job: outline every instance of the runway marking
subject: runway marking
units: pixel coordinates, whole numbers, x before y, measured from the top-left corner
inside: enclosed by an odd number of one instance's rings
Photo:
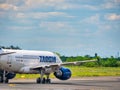
[[[15,84],[9,84],[10,87],[15,87]]]

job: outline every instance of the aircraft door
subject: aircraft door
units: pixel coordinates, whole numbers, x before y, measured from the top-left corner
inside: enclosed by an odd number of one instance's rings
[[[12,66],[12,56],[10,55],[9,54],[7,62],[9,68],[10,67]]]

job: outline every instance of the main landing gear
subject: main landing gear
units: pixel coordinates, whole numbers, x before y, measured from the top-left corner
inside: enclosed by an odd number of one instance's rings
[[[42,84],[50,84],[51,83],[51,79],[45,79],[47,78],[40,79],[42,78],[37,78],[36,81],[39,85],[39,83]]]
[[[49,72],[47,75],[46,73],[47,78],[43,77],[45,73],[44,74],[44,70],[41,70],[40,73],[41,77],[37,78],[36,81],[37,83],[44,84],[50,84],[51,83],[51,79],[49,79],[49,74],[50,76]]]

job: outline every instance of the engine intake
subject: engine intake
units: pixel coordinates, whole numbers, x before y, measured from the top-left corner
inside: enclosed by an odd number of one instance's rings
[[[59,71],[54,73],[55,77],[61,80],[66,80],[70,78],[71,77],[71,73],[70,69],[62,67],[58,70]]]

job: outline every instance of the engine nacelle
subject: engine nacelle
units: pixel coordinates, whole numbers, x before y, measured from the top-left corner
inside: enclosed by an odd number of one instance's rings
[[[72,73],[71,73],[70,69],[62,67],[58,70],[58,71],[54,73],[55,77],[61,80],[66,80],[70,78]]]
[[[11,79],[15,77],[17,75],[14,73],[7,73],[6,75],[7,79]]]

